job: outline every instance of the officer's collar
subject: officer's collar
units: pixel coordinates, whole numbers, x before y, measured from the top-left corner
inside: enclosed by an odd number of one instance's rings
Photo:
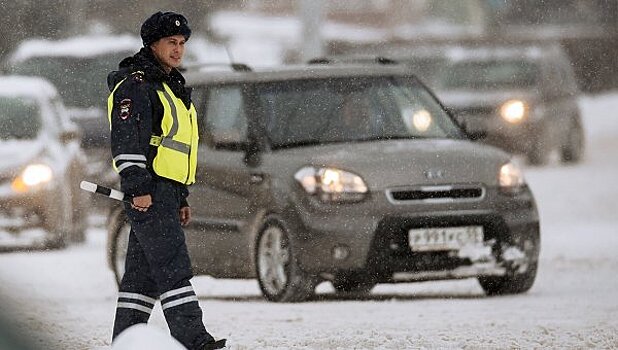
[[[151,49],[147,47],[143,47],[134,57],[133,66],[145,72],[146,79],[159,82],[172,81],[179,82],[184,85],[185,80],[181,73],[176,68],[172,68],[171,72],[168,75],[155,57]]]

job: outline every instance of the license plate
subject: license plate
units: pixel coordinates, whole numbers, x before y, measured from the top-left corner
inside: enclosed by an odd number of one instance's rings
[[[412,251],[433,251],[458,250],[466,244],[482,243],[484,238],[483,226],[464,226],[462,227],[432,228],[413,229],[409,230],[409,245]]]

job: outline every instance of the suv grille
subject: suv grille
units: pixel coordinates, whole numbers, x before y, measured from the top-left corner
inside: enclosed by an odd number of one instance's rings
[[[425,201],[429,202],[442,201],[479,200],[484,197],[484,188],[479,185],[449,185],[447,186],[424,186],[415,188],[401,189],[389,189],[385,192],[389,200],[394,203],[405,203],[415,201]]]

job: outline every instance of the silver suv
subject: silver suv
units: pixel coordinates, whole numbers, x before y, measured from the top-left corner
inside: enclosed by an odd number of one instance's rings
[[[259,71],[240,69],[227,72],[208,70],[186,72],[199,116],[200,139],[198,176],[189,198],[195,219],[185,232],[195,272],[222,278],[257,278],[264,296],[273,302],[303,301],[312,295],[318,282],[331,281],[338,293],[367,293],[378,283],[388,283],[477,277],[487,294],[522,293],[531,287],[535,278],[539,251],[539,223],[535,201],[518,167],[510,161],[509,155],[493,147],[472,142],[425,86],[403,68],[393,66],[311,65]],[[129,227],[120,207],[112,216],[109,234],[110,266],[121,277]]]

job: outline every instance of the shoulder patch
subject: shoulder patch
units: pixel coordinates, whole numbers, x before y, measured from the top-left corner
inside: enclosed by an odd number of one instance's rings
[[[131,114],[132,100],[130,99],[124,99],[119,102],[119,115],[122,120],[126,120]]]

